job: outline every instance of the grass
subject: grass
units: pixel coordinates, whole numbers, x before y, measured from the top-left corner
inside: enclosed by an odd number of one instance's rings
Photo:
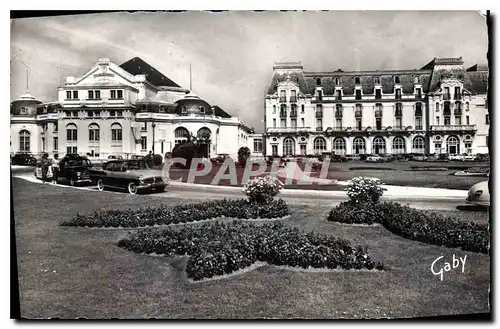
[[[117,247],[115,243],[133,229],[101,229],[58,227],[60,221],[71,217],[77,212],[86,213],[101,209],[134,208],[162,203],[171,205],[195,201],[143,195],[133,196],[122,193],[98,193],[93,191],[73,190],[48,185],[34,184],[14,177],[13,184],[21,311],[22,317],[33,318],[59,317],[64,318],[239,318],[351,318],[408,317],[489,312],[488,295],[490,276],[490,258],[484,255],[419,243],[396,236],[382,227],[356,227],[327,222],[326,217],[331,207],[291,206],[292,216],[284,222],[306,231],[312,230],[349,239],[355,244],[367,245],[370,256],[390,267],[389,272],[362,272],[312,273],[295,272],[267,266],[227,280],[190,284],[185,281],[180,261],[132,253]],[[430,266],[434,259],[442,255],[451,262],[452,254],[468,257],[464,273],[448,272],[442,282],[430,272]],[[486,212],[467,213],[463,218],[488,221]],[[462,217],[463,212],[452,212]]]

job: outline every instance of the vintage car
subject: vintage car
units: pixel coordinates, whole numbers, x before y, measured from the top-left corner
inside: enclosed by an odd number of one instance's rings
[[[379,155],[368,155],[365,161],[368,162],[377,163],[381,162],[385,162],[386,160],[382,157]]]
[[[466,199],[466,202],[470,204],[489,207],[490,205],[490,196],[488,184],[488,181],[483,181],[472,186],[469,190],[468,195]]]
[[[120,160],[124,158],[120,155],[109,155],[108,158],[109,160],[116,159],[120,159]]]
[[[150,168],[144,159],[136,160],[114,160],[106,162],[100,170],[96,168],[90,171],[90,175],[93,182],[95,182],[99,191],[102,191],[106,188],[115,188],[125,190],[132,194],[136,194],[140,191],[149,190],[164,191],[168,183],[167,178],[163,176],[161,170],[155,170]]]
[[[471,154],[465,153],[461,153],[463,154],[458,154],[450,155],[449,158],[450,161],[463,161],[461,162],[468,161],[474,161],[476,160],[476,156]]]
[[[69,182],[70,186],[74,186],[87,183],[88,185],[92,182],[90,177],[90,173],[89,171],[93,164],[85,157],[75,154],[66,154],[60,161],[58,167],[59,167],[58,180],[62,178]]]
[[[37,163],[37,159],[31,154],[22,152],[23,153],[17,153],[12,157],[11,158],[11,164],[16,165],[25,165],[32,166],[36,164]]]

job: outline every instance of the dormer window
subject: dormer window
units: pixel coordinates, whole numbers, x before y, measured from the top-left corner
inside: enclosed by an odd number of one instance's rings
[[[317,86],[321,86],[321,79],[320,78],[316,78],[316,84]]]
[[[72,94],[71,91],[66,91],[66,99],[71,99],[72,98]]]
[[[20,114],[24,115],[28,114],[28,108],[26,107],[21,107],[20,112]]]
[[[374,77],[374,83],[378,85],[380,84],[380,77]]]
[[[361,85],[360,81],[360,77],[355,77],[355,84],[359,85],[360,83]]]
[[[205,108],[203,106],[199,106],[201,107],[198,109],[200,109],[200,113],[205,113]]]
[[[394,79],[395,84],[400,84],[401,82],[400,81],[400,77],[399,76],[395,76]]]
[[[335,85],[337,85],[337,86],[341,84],[340,78],[335,78]]]
[[[414,84],[419,84],[420,83],[420,79],[419,76],[414,76]]]
[[[182,106],[181,112],[183,113],[187,113],[187,107],[186,106]]]
[[[88,93],[88,99],[94,99],[94,92],[93,90],[89,90]]]

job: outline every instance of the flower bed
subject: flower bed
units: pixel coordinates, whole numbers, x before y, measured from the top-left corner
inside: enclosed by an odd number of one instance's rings
[[[132,233],[118,242],[118,246],[136,252],[149,254],[153,253],[169,256],[190,256],[186,266],[187,277],[195,281],[225,275],[248,267],[257,262],[265,262],[272,265],[280,266],[284,265],[302,268],[355,269],[376,269],[383,270],[384,266],[380,263],[376,263],[366,254],[366,250],[361,247],[353,247],[349,241],[316,233],[302,233],[298,229],[287,226],[280,222],[267,223],[260,225],[239,221],[231,223],[216,222],[197,226],[184,226],[180,229],[167,228],[142,230]]]
[[[327,220],[343,223],[354,224],[370,224],[379,223],[393,233],[409,239],[435,245],[456,248],[461,248],[465,251],[469,251],[483,253],[488,253],[489,245],[489,238],[488,225],[471,222],[463,221],[452,217],[444,216],[415,209],[408,206],[404,206],[398,203],[387,202],[372,204],[356,204],[350,201],[347,201],[332,209]]]
[[[290,214],[288,206],[283,199],[273,200],[265,204],[254,203],[244,199],[238,200],[233,200],[223,199],[221,200],[209,201],[198,203],[186,204],[170,207],[162,205],[158,207],[150,207],[134,210],[130,209],[126,210],[110,210],[92,213],[85,215],[78,214],[73,218],[59,224],[63,226],[102,227],[143,227],[157,225],[166,225],[202,221],[220,217],[225,217],[247,219],[281,218]]]

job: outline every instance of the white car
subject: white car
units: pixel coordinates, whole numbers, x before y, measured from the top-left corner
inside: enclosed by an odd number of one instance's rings
[[[476,184],[472,186],[469,190],[466,200],[467,203],[481,206],[485,206],[489,207],[490,205],[490,196],[488,184],[488,181],[484,181]]]
[[[371,155],[366,158],[366,162],[371,162],[376,163],[381,162],[385,162],[385,159],[378,155]]]
[[[466,153],[462,153],[462,154],[451,155],[449,156],[449,160],[454,161],[475,161],[476,157],[475,155]]]

